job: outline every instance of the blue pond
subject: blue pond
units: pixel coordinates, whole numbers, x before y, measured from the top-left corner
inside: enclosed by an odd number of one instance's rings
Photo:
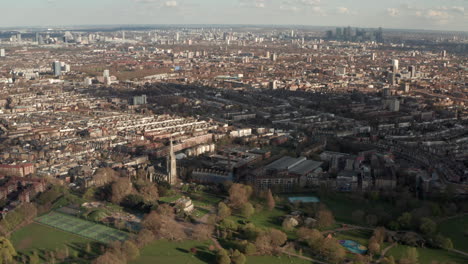
[[[307,196],[309,197],[290,197],[288,198],[289,202],[293,203],[297,201],[305,203],[318,203],[320,201],[317,197],[311,196]]]
[[[357,254],[365,254],[367,251],[367,247],[363,246],[356,242],[351,240],[341,240],[339,241],[341,245],[350,251]]]

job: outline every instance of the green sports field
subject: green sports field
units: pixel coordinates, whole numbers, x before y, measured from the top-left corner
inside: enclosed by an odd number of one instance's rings
[[[127,240],[130,234],[113,228],[98,224],[88,221],[72,216],[56,212],[52,212],[50,213],[36,218],[36,222],[43,224],[68,232],[87,238],[95,240],[104,243],[109,243],[117,240],[122,241]]]

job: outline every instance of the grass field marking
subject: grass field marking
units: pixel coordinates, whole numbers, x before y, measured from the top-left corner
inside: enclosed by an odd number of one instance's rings
[[[96,223],[85,220],[72,216],[56,212],[52,212],[48,214],[37,218],[36,217],[36,222],[64,231],[75,234],[81,236],[85,238],[89,238],[104,243],[108,243],[113,241],[118,240],[122,241],[127,239],[131,235],[126,232]]]

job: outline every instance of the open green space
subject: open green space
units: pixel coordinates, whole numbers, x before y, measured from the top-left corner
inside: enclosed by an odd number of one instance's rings
[[[468,263],[468,258],[456,253],[450,252],[445,250],[425,248],[417,248],[418,253],[419,257],[419,263],[431,263],[432,261],[445,262],[449,262],[453,263],[462,264]],[[408,246],[401,245],[397,245],[391,249],[387,252],[386,256],[392,256],[396,259],[399,259],[405,256]]]
[[[378,210],[385,213],[392,214],[396,211],[395,207],[390,204],[380,201],[376,201],[361,199],[348,194],[337,193],[332,196],[328,196],[320,197],[322,203],[323,203],[332,211],[334,215],[336,220],[340,222],[349,223],[365,226],[367,224],[362,222],[358,222],[352,217],[353,213],[357,210],[362,210],[362,211],[375,214]]]
[[[281,224],[280,217],[281,217],[287,214],[288,213],[284,211],[277,208],[272,209],[274,210],[269,211],[268,209],[264,208],[261,212],[257,212],[248,219],[245,218],[237,215],[230,216],[229,218],[234,221],[238,222],[239,221],[248,221],[252,222],[255,226],[262,228],[272,228],[281,229]]]
[[[209,246],[213,244],[209,242],[186,241],[178,242],[173,242],[165,240],[159,240],[152,243],[141,250],[139,258],[129,264],[142,264],[165,263],[173,263],[196,264],[215,263],[215,253],[209,250]],[[285,256],[276,257],[268,256],[249,256],[247,259],[247,263],[258,264],[281,264],[285,263],[300,264],[310,264],[310,261],[303,260],[296,258],[292,258]],[[191,253],[191,248],[197,248],[197,253],[195,254]]]
[[[10,239],[14,246],[20,256],[29,256],[33,254],[33,252],[37,252],[42,262],[40,263],[48,263],[45,256],[47,252],[67,249],[71,257],[72,263],[83,264],[90,263],[91,259],[95,257],[99,249],[102,244],[93,241],[89,239],[66,232],[44,225],[36,223],[33,223],[20,229],[11,235]],[[88,243],[92,252],[86,252],[86,248],[87,248]]]
[[[75,248],[84,248],[87,243],[92,242],[92,240],[66,232],[44,225],[33,223],[20,229],[12,234],[10,238],[16,250],[23,253],[29,253],[33,250],[54,250],[65,245],[69,246],[72,251]]]
[[[445,236],[449,237],[452,241],[454,245],[454,248],[463,251],[468,252],[468,215],[464,215],[466,216],[462,216],[444,221],[438,224],[441,233]]]
[[[56,212],[52,212],[50,213],[36,218],[37,222],[68,232],[104,243],[109,243],[117,240],[122,241],[126,240],[130,234],[116,229],[92,222],[88,221],[72,216]]]

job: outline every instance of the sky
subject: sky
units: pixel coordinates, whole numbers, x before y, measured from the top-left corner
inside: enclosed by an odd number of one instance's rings
[[[401,29],[424,29],[468,31],[468,0],[315,0],[1,0],[0,27],[30,26],[89,25],[132,24],[250,24],[283,25],[340,26],[365,27],[379,27]]]

